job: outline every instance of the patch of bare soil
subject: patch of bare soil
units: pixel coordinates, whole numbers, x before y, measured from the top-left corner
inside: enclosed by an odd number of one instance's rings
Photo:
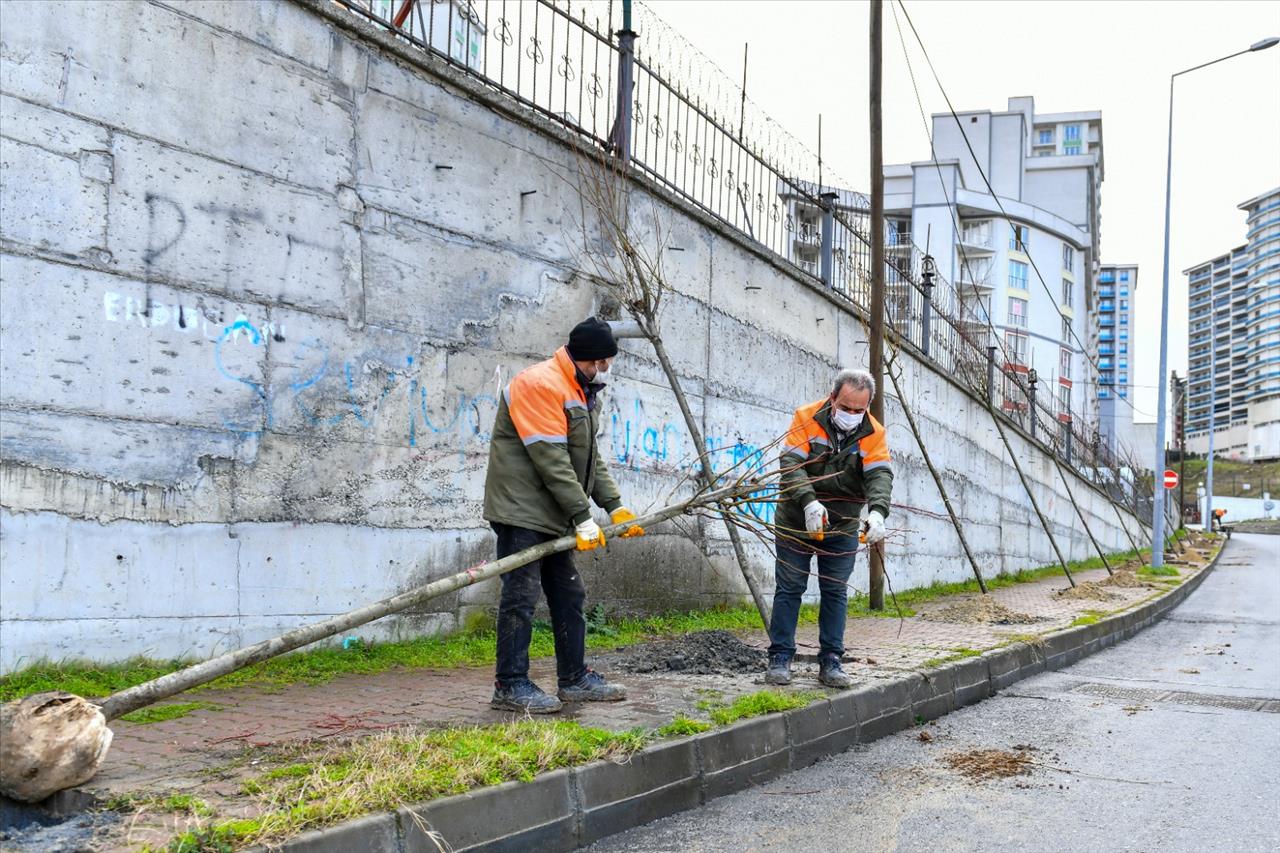
[[[1022,775],[1028,775],[1031,771],[1032,759],[1027,750],[1011,751],[992,749],[983,749],[960,753],[950,753],[941,759],[951,768],[972,781],[1007,778]]]
[[[1152,587],[1153,585],[1139,578],[1134,571],[1127,569],[1116,570],[1113,575],[1104,580],[1097,582],[1099,586],[1107,587],[1128,588],[1133,588]]]
[[[637,673],[674,672],[702,675],[728,675],[763,671],[766,660],[766,651],[748,645],[733,634],[724,630],[710,630],[691,633],[677,638],[640,644],[627,649],[609,663],[621,671]]]
[[[1057,592],[1060,597],[1073,600],[1084,600],[1109,601],[1118,598],[1116,594],[1103,588],[1103,582],[1085,581]]]
[[[955,603],[936,611],[927,612],[921,615],[925,619],[953,624],[967,624],[972,623],[1002,625],[1031,624],[1042,621],[1040,618],[1011,610],[988,596],[980,596]]]

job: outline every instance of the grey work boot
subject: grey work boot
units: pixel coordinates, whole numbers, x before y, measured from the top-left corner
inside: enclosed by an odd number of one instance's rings
[[[834,688],[845,689],[851,687],[854,681],[843,669],[840,659],[832,655],[822,657],[820,661],[819,680],[823,685]]]
[[[559,698],[565,702],[600,701],[618,701],[626,698],[626,687],[620,684],[608,682],[603,676],[591,669],[587,669],[583,676],[576,683],[566,686],[561,686],[558,691]]]
[[[790,684],[792,679],[791,666],[791,657],[783,654],[775,654],[770,656],[768,666],[764,678],[765,683],[782,686]]]
[[[490,704],[493,709],[508,710],[533,714],[548,714],[560,711],[562,707],[561,701],[547,694],[531,681],[526,679],[506,685],[495,682],[495,690]]]

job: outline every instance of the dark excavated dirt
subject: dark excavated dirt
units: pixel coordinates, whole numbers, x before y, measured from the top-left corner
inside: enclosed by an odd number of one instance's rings
[[[701,675],[728,675],[762,671],[765,665],[766,652],[750,646],[726,630],[712,630],[691,633],[678,638],[640,644],[624,651],[610,664],[620,670],[635,673],[673,672]]]

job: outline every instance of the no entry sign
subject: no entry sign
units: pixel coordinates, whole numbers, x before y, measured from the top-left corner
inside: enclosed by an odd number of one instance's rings
[[[1179,482],[1178,473],[1171,469],[1165,469],[1163,476],[1163,484],[1166,489],[1172,489],[1177,487]]]

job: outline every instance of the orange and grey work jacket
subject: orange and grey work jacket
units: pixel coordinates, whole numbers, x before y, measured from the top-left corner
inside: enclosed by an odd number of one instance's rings
[[[622,505],[619,492],[596,445],[600,404],[590,407],[566,348],[560,348],[552,358],[529,367],[515,376],[502,395],[492,435],[485,487],[484,519],[559,536],[591,516],[588,496],[609,513]]]
[[[774,522],[780,535],[804,535],[804,507],[813,500],[819,500],[827,510],[829,532],[856,533],[859,514],[864,504],[888,517],[891,500],[893,475],[884,427],[868,413],[852,433],[843,436],[831,425],[831,399],[825,398],[796,409],[782,449],[781,464],[781,484],[783,491]]]

